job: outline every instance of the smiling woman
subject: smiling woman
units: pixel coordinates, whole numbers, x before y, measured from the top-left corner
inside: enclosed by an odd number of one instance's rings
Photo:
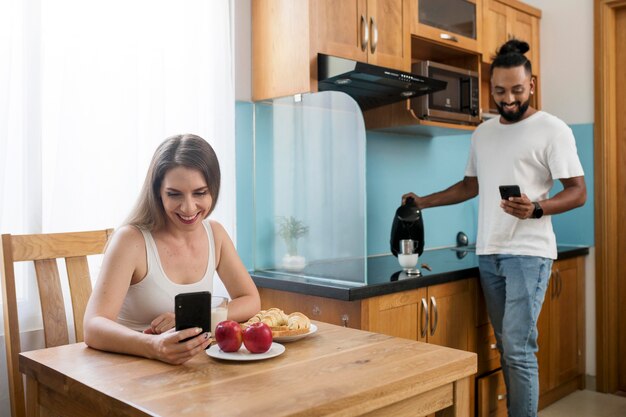
[[[145,181],[134,209],[127,221],[113,236],[104,257],[103,267],[86,310],[84,331],[85,341],[92,348],[154,358],[168,363],[179,364],[185,362],[208,347],[210,335],[194,328],[173,331],[174,299],[178,294],[202,291],[213,292],[213,275],[217,271],[232,300],[229,304],[228,319],[244,322],[260,309],[260,301],[257,289],[238,256],[233,244],[225,230],[218,222],[205,220],[213,210],[218,199],[220,187],[220,169],[216,154],[205,140],[195,135],[187,134],[169,137],[159,146],[153,156]]]

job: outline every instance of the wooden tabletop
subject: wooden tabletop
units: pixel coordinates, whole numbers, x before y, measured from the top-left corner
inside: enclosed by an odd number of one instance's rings
[[[410,408],[414,414],[416,403],[427,412],[449,406],[454,402],[461,406],[453,415],[464,416],[469,409],[469,376],[476,372],[476,354],[404,339],[316,322],[318,329],[316,333],[298,341],[285,344],[286,352],[274,358],[251,362],[222,361],[200,354],[184,365],[176,366],[138,357],[103,352],[91,349],[82,343],[28,352],[20,354],[20,370],[27,375],[30,411],[34,403],[69,416],[250,416],[282,416],[363,415],[371,412],[375,415],[402,415],[402,409]],[[437,402],[428,409],[428,402]]]

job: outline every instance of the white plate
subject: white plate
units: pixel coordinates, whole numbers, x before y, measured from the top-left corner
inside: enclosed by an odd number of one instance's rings
[[[292,342],[308,336],[316,332],[317,331],[317,327],[316,325],[311,323],[310,326],[309,332],[302,334],[290,336],[284,336],[274,337],[273,340],[281,343]]]
[[[251,361],[267,359],[280,355],[285,351],[285,347],[278,343],[273,342],[269,350],[263,353],[254,354],[250,352],[242,345],[238,352],[223,352],[217,344],[212,345],[206,352],[209,357],[225,360],[244,361]]]

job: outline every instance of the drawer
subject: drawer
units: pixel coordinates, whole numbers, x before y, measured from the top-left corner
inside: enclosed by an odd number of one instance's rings
[[[496,372],[478,379],[478,389],[477,406],[478,410],[477,417],[507,417],[506,394],[506,389],[502,371],[498,371]]]
[[[299,311],[307,315],[310,319],[347,327],[361,329],[361,310],[359,301],[346,301],[283,291],[265,288],[258,288],[261,300],[261,308],[265,309],[276,307],[281,309],[288,313]]]
[[[493,329],[489,323],[478,327],[477,330],[477,335],[478,375],[484,374],[500,368],[500,356],[496,346],[496,341]]]

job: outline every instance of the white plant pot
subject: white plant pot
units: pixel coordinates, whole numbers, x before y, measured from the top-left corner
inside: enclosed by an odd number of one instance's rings
[[[287,254],[282,257],[282,268],[289,271],[302,271],[306,266],[306,261],[305,257],[297,255],[293,256]]]

